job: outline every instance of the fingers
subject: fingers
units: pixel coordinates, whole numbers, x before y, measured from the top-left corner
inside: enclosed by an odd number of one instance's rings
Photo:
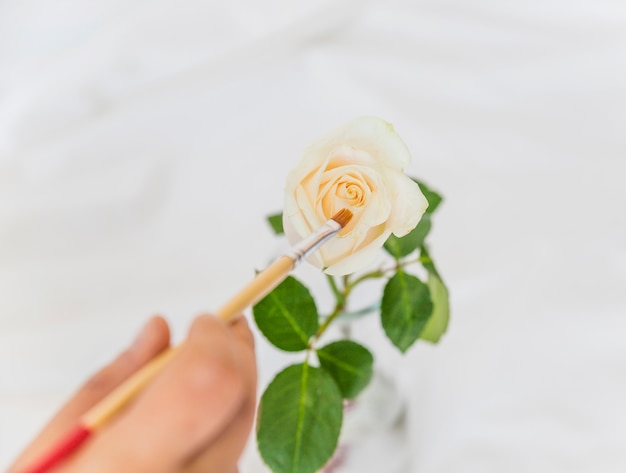
[[[237,462],[243,451],[253,424],[256,408],[256,386],[257,380],[256,365],[254,355],[254,339],[245,319],[241,318],[232,329],[238,341],[239,352],[243,361],[243,365],[248,371],[244,374],[252,380],[251,389],[236,415],[220,435],[205,440],[201,448],[188,457],[183,470],[187,473],[199,473],[236,471]]]
[[[164,319],[160,317],[153,317],[144,326],[130,347],[121,354],[112,362],[89,379],[79,390],[60,410],[16,461],[14,467],[24,464],[42,453],[76,424],[80,416],[106,396],[112,390],[169,345],[169,329]]]
[[[157,316],[149,320],[139,333],[130,347],[119,355],[112,363],[101,370],[88,380],[74,397],[70,401],[67,406],[72,412],[80,415],[97,403],[132,374],[169,346],[169,329],[165,319]]]
[[[124,414],[102,430],[74,462],[76,471],[158,472],[195,471],[196,465],[203,465],[202,473],[233,471],[248,437],[254,415],[256,392],[256,372],[253,337],[243,317],[230,325],[214,317],[202,316],[195,320],[180,353]],[[102,458],[96,466],[88,458]],[[206,464],[204,458],[211,458]]]
[[[238,342],[246,346],[251,350],[254,351],[255,345],[254,337],[246,319],[242,316],[230,323],[230,328]]]
[[[175,461],[183,461],[220,434],[233,419],[244,402],[250,384],[240,351],[241,347],[235,333],[222,321],[212,317],[204,316],[196,319],[190,330],[185,349],[160,381],[160,385],[155,384],[153,393],[159,393],[148,399],[148,392],[143,407],[147,412],[153,412],[153,406],[159,405],[165,397],[175,400],[168,407],[167,412],[158,419],[151,419],[154,434],[148,443],[151,445],[162,444],[165,452],[169,449],[170,458]],[[177,438],[180,443],[173,443],[171,437]]]

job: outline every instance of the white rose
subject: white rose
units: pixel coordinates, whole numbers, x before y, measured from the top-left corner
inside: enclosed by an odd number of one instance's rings
[[[342,208],[352,210],[353,218],[338,236],[328,242],[311,258],[311,262],[332,275],[343,275],[362,270],[374,261],[381,247],[392,233],[399,237],[406,235],[416,226],[428,205],[417,184],[405,175],[403,169],[410,161],[410,154],[405,144],[395,132],[391,124],[374,117],[360,117],[331,132],[306,148],[300,161],[288,175],[285,193],[283,223],[287,239],[293,244],[307,236]]]

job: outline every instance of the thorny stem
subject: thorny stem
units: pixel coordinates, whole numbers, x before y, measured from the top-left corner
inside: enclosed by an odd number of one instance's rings
[[[338,303],[344,299],[344,295],[340,290],[333,276],[326,274],[326,277],[328,281],[332,291],[335,296],[335,298]]]
[[[363,281],[369,279],[379,278],[384,276],[390,269],[383,270],[382,268],[378,270],[374,271],[362,275],[353,281],[348,283],[347,287],[351,289]]]
[[[313,338],[309,348],[313,348],[313,343],[319,339],[323,335],[330,325],[346,308],[348,298],[353,289],[359,284],[366,280],[384,277],[388,273],[399,270],[409,265],[422,261],[421,257],[416,259],[403,262],[397,259],[395,264],[391,267],[383,268],[366,273],[351,281],[349,275],[343,276],[343,286],[341,290],[333,276],[326,275],[328,281],[336,300],[335,306],[332,312],[324,321]]]
[[[336,317],[345,309],[347,298],[351,290],[351,289],[345,286],[343,291],[337,299],[335,307],[332,313],[327,317],[319,328],[314,338],[316,340],[320,338],[321,336]]]

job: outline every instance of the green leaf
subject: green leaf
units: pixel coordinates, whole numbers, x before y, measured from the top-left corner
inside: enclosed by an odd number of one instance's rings
[[[308,289],[294,277],[289,276],[278,286],[253,307],[253,313],[257,326],[266,338],[275,346],[286,351],[298,351],[307,349],[310,339],[316,332],[318,328],[318,315],[315,302]]]
[[[282,212],[280,213],[274,214],[267,217],[267,220],[276,235],[284,234],[283,221],[283,216]]]
[[[421,339],[434,343],[438,342],[447,329],[449,318],[449,294],[445,285],[441,279],[431,273],[428,277],[427,283],[431,296],[433,304],[433,310],[432,314],[420,336]]]
[[[425,268],[429,272],[427,282],[433,303],[433,313],[420,336],[420,338],[433,343],[437,343],[446,331],[448,326],[450,312],[449,305],[449,294],[446,286],[440,276],[430,256],[425,245],[421,250],[421,259]]]
[[[422,245],[431,228],[431,219],[429,213],[425,213],[415,228],[405,236],[399,238],[393,235],[388,238],[383,247],[395,258],[400,258],[408,255],[414,251]]]
[[[388,282],[384,289],[381,307],[381,313],[382,325],[388,337],[403,353],[418,339],[433,311],[433,306],[428,287],[416,277],[399,270]]]
[[[441,279],[441,278],[428,251],[427,245],[423,245],[420,249],[420,261],[424,268],[427,270],[429,274],[431,273],[435,275]]]
[[[265,462],[274,473],[314,473],[324,465],[331,456],[336,448],[341,427],[343,414],[342,398],[339,389],[329,374],[319,368],[312,367],[305,363],[290,366],[277,375],[266,390],[261,399],[257,420],[257,441],[259,450]]]
[[[410,178],[417,183],[424,196],[427,200],[429,204],[426,213],[432,214],[437,208],[444,198],[438,193],[430,188],[425,184],[417,179]]]
[[[367,349],[361,345],[355,342],[347,340],[341,340],[325,346],[316,351],[317,353],[321,367],[331,375],[337,384],[344,398],[350,399],[356,397],[367,385],[371,379],[373,370],[373,357]]]

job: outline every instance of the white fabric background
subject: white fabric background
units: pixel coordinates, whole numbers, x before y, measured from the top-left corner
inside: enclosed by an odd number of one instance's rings
[[[626,224],[623,211],[626,200],[626,8],[622,1],[422,0],[304,2],[280,0],[190,1],[6,0],[0,4],[0,467],[5,466],[82,379],[126,344],[140,324],[153,312],[166,314],[180,339],[194,314],[216,307],[279,248],[262,217],[281,208],[283,180],[304,146],[322,133],[360,114],[378,115],[392,122],[415,156],[408,171],[446,194],[432,234],[432,252],[451,289],[453,316],[449,332],[438,347],[421,344],[402,357],[390,348],[374,321],[364,322],[360,336],[379,351],[379,364],[395,371],[409,404],[407,470],[417,473],[528,472],[567,473],[623,473],[626,469]],[[286,360],[258,337],[261,380],[265,383]],[[263,472],[252,446],[242,462],[242,473]]]

